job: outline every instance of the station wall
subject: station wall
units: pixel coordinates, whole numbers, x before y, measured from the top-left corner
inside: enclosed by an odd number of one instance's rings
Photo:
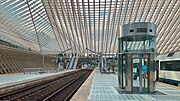
[[[55,64],[54,66],[51,60],[55,58],[53,57],[45,56],[44,59],[44,66],[43,63],[43,56],[40,54],[30,52],[16,49],[8,47],[2,46],[0,44],[0,74],[16,73],[23,72],[24,69],[27,68],[42,68],[51,69],[55,68]]]

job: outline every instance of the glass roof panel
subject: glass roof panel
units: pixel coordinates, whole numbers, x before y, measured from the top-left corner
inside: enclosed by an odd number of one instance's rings
[[[174,42],[175,39],[179,38],[179,30],[178,32],[180,17],[179,19],[180,10],[179,6],[180,2],[179,0],[144,0],[146,1],[138,0],[90,0],[54,0],[0,0],[0,19],[1,23],[8,31],[11,35],[15,35],[17,38],[21,38],[22,40],[26,40],[24,44],[25,45],[29,44],[29,47],[36,47],[37,51],[50,50],[59,51],[63,51],[69,48],[74,48],[68,51],[69,52],[83,54],[87,51],[86,48],[97,52],[101,52],[106,53],[110,52],[112,53],[117,52],[117,41],[120,31],[121,25],[129,23],[138,22],[149,22],[157,24],[157,53],[163,53],[171,51],[175,51],[180,50],[179,48],[173,48],[179,44],[174,45],[170,42]],[[132,46],[136,43],[130,43],[128,47],[137,49],[140,46]],[[137,44],[141,46],[141,42]]]

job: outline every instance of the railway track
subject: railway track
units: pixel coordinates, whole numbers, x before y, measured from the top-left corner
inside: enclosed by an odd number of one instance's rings
[[[0,95],[0,101],[35,101],[56,101],[69,100],[72,96],[74,93],[78,88],[82,84],[92,71],[93,70],[81,70],[74,73],[70,74],[69,74],[60,78],[59,79],[44,83],[45,84],[38,84],[34,86],[30,87],[29,87],[15,91],[2,95]]]
[[[92,72],[87,72],[86,74],[82,75],[82,77],[77,78],[74,80],[70,82],[65,86],[52,94],[42,101],[69,101],[71,98],[81,85],[86,79],[90,74]]]

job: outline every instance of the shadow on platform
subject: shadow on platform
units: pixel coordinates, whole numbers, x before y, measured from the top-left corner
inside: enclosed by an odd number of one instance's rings
[[[121,89],[117,87],[114,87],[119,94],[140,94],[139,89],[139,87],[133,87],[133,92],[129,92],[124,90],[126,89]],[[145,88],[142,90],[142,94],[145,94],[148,95],[146,94],[151,95],[168,95],[164,93],[159,91],[156,91],[152,93],[147,92],[147,90],[149,89]]]

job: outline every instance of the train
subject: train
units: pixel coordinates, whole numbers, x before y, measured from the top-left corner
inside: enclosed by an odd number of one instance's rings
[[[173,84],[179,86],[180,86],[180,51],[175,52],[166,54],[159,55],[154,59],[158,62],[155,63],[158,63],[158,80],[163,82]]]

